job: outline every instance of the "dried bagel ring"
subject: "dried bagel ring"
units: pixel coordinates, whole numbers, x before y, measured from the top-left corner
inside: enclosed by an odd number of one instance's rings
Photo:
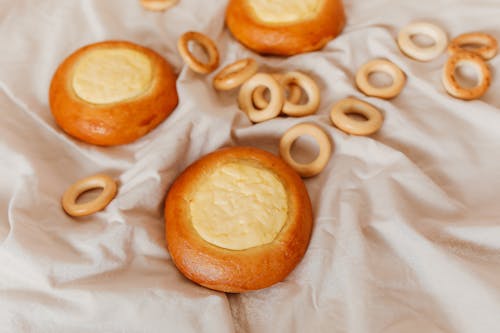
[[[105,208],[115,196],[117,191],[117,186],[115,181],[109,176],[102,174],[99,174],[79,180],[68,188],[63,195],[61,200],[62,206],[66,213],[76,217],[90,215]],[[76,202],[79,196],[85,192],[93,189],[97,189],[102,187],[102,191],[98,197],[88,202],[80,204]]]
[[[402,90],[406,81],[406,77],[402,70],[389,60],[381,59],[374,59],[361,66],[357,73],[355,78],[356,84],[360,91],[369,96],[377,97],[387,99],[395,98]],[[383,72],[390,75],[393,81],[391,85],[382,87],[376,87],[369,82],[369,75],[375,72]]]
[[[467,100],[477,99],[478,98],[485,94],[491,83],[491,73],[484,59],[479,54],[468,52],[459,52],[451,55],[444,67],[442,78],[443,85],[448,93],[452,96],[460,99]],[[478,78],[478,83],[476,86],[469,88],[462,87],[456,79],[455,74],[457,67],[466,64],[471,65],[476,71]]]
[[[282,111],[285,115],[298,117],[309,115],[314,113],[318,110],[320,103],[320,91],[318,86],[314,80],[306,74],[296,71],[286,72],[282,80],[282,85],[286,86],[292,84],[299,85],[307,95],[307,102],[304,104],[298,104],[285,100]]]
[[[443,29],[434,24],[426,22],[415,22],[401,29],[398,35],[397,42],[399,47],[404,54],[414,59],[421,61],[429,61],[438,57],[446,48],[448,43],[448,39]],[[434,43],[432,46],[426,47],[420,47],[413,41],[411,37],[417,34],[423,34],[433,39]]]
[[[279,83],[269,74],[263,73],[257,73],[248,80],[241,86],[238,97],[238,103],[240,107],[248,116],[252,122],[257,123],[277,117],[280,113],[284,102],[284,94]],[[264,86],[268,88],[270,92],[270,100],[267,106],[263,109],[257,109],[253,103],[252,96],[255,89],[260,86]]]
[[[330,158],[332,149],[332,145],[326,133],[319,127],[310,123],[302,123],[294,126],[285,132],[280,141],[279,149],[281,157],[294,169],[303,177],[311,177],[320,173],[326,166]],[[291,149],[293,144],[299,137],[305,135],[310,135],[315,139],[319,147],[319,153],[315,160],[309,163],[300,163],[294,160],[291,154]]]
[[[258,69],[258,65],[256,61],[250,58],[246,58],[237,61],[224,67],[213,79],[213,85],[215,89],[220,90],[230,90],[235,88],[241,85],[256,73]]]
[[[214,42],[207,36],[201,33],[193,31],[188,31],[179,38],[177,45],[178,50],[182,58],[189,67],[194,71],[201,74],[208,74],[215,70],[219,64],[219,52]],[[191,41],[195,42],[202,46],[209,59],[206,63],[197,59],[189,49],[188,43]]]
[[[459,36],[453,39],[450,43],[448,47],[448,52],[453,55],[454,54],[461,51],[467,51],[479,54],[484,60],[488,60],[494,57],[497,53],[498,49],[498,45],[497,41],[494,37],[490,35],[485,33],[474,32],[472,33],[466,33]],[[475,46],[477,47],[466,48],[466,46]]]
[[[143,7],[148,10],[155,11],[164,11],[172,7],[177,4],[179,0],[141,0],[140,2]]]
[[[374,133],[379,130],[383,122],[383,117],[381,112],[371,104],[365,102],[355,98],[346,98],[341,100],[332,107],[330,114],[330,119],[334,125],[343,131],[349,134],[366,136]],[[361,115],[367,120],[358,120],[348,116],[352,113]]]
[[[285,96],[286,100],[290,101],[292,103],[299,103],[302,96],[302,91],[300,87],[294,84],[290,84],[282,87],[285,89],[285,94],[288,90],[288,95]],[[256,89],[255,90],[252,96],[254,105],[258,108],[261,109],[265,108],[268,104],[268,100],[265,97],[265,92],[266,88],[261,86]],[[272,73],[271,75],[281,84],[284,74],[280,73]]]

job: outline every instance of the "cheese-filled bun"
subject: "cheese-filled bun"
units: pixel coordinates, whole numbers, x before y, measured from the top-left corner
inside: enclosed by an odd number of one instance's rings
[[[175,180],[168,193],[165,204],[166,239],[169,252],[177,268],[189,279],[207,288],[227,292],[241,292],[265,288],[283,280],[296,266],[304,255],[310,239],[312,224],[312,208],[306,188],[300,176],[280,158],[268,152],[259,149],[246,147],[235,147],[218,150],[203,157],[191,165]]]
[[[329,41],[334,38],[342,31],[346,19],[342,0],[230,0],[226,12],[226,24],[236,39],[249,48],[261,54],[267,54],[287,56],[316,50],[321,48]]]
[[[91,144],[106,146],[130,143],[146,134],[163,121],[177,107],[178,99],[176,88],[176,77],[170,64],[157,53],[148,48],[127,41],[104,41],[80,48],[64,60],[57,69],[52,79],[49,92],[49,100],[51,111],[58,125],[71,136]]]

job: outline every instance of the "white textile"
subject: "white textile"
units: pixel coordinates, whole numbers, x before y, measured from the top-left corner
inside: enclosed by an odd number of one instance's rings
[[[494,75],[490,90],[481,99],[468,102],[454,99],[445,92],[440,77],[446,54],[426,64],[404,57],[394,41],[399,29],[411,22],[425,19],[443,27],[450,38],[469,31],[485,31],[499,39],[500,2],[496,0],[344,0],[348,19],[344,32],[321,51],[284,58],[259,56],[239,45],[224,26],[225,0],[184,0],[166,13],[145,12],[137,0],[0,0],[0,303],[0,332],[223,332],[448,333],[500,333],[500,175],[500,55],[488,62]],[[305,180],[313,205],[315,219],[311,243],[303,260],[286,280],[262,291],[228,295],[206,289],[188,281],[176,270],[165,247],[163,209],[166,190],[183,169],[201,156],[223,146],[252,145],[277,154],[279,138],[291,126],[305,120],[322,126],[334,143],[334,154],[322,174]],[[83,45],[109,39],[124,39],[152,48],[170,61],[177,71],[180,102],[173,114],[150,134],[132,144],[107,148],[87,145],[68,136],[56,125],[48,105],[48,88],[55,69],[66,56]],[[214,74],[202,77],[185,67],[176,49],[177,38],[187,30],[200,31],[215,39],[221,53],[221,67],[247,55],[259,61],[262,70],[300,70],[312,75],[320,85],[322,98],[319,113],[305,118],[280,118],[253,125],[236,106],[236,92],[216,92],[210,84]],[[60,208],[60,197],[69,185],[79,179],[102,171],[120,180],[119,195],[104,211],[86,218],[72,219]],[[380,132],[369,137],[353,137],[331,126],[328,113],[335,101],[353,95],[380,107],[386,119]],[[392,60],[407,74],[407,85],[398,97],[388,101],[364,96],[354,87],[354,73],[364,62],[378,57]]]

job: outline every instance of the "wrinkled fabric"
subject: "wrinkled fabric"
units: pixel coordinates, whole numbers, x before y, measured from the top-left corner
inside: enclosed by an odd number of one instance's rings
[[[469,31],[485,31],[499,39],[500,3],[496,0],[433,0],[409,1],[387,0],[344,0],[348,21],[343,34],[319,51],[287,58],[258,56],[236,42],[223,24],[226,1],[181,0],[177,6],[164,13],[147,12],[134,0],[37,1],[27,0],[0,2],[0,249],[0,332],[370,332],[487,333],[500,331],[500,135],[499,55],[488,62],[494,76],[489,91],[479,100],[467,102],[449,97],[441,83],[441,73],[447,54],[425,64],[403,56],[394,40],[399,29],[412,21],[427,20],[442,26],[450,38]],[[228,295],[195,285],[178,273],[167,251],[164,236],[163,202],[168,188],[185,167],[202,156],[223,146],[251,145],[277,154],[280,136],[293,125],[307,120],[323,128],[334,144],[333,156],[323,173],[305,181],[314,209],[314,225],[310,245],[303,260],[284,281],[261,291]],[[172,115],[151,133],[132,144],[106,148],[89,145],[69,137],[55,123],[48,105],[48,89],[53,74],[61,60],[83,45],[109,39],[128,40],[152,48],[169,60],[178,74],[179,105]],[[300,70],[313,76],[321,88],[321,104],[318,113],[302,118],[280,118],[253,125],[236,106],[237,91],[216,92],[211,85],[212,75],[197,75],[184,65],[176,49],[177,38],[187,30],[201,31],[214,39],[221,53],[221,67],[246,56],[258,60],[262,71]],[[60,196],[74,181],[96,173],[108,173],[119,181],[119,194],[104,211],[84,218],[69,218],[60,207]],[[407,74],[407,84],[399,96],[389,101],[364,96],[355,88],[354,77],[358,67],[372,58],[389,58]],[[331,125],[328,114],[333,103],[352,95],[381,108],[385,119],[382,129],[370,137],[348,136]],[[296,158],[310,156],[315,147],[312,142],[301,138],[294,149]]]

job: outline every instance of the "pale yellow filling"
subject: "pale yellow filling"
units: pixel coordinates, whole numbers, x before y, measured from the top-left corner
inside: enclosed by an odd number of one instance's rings
[[[107,104],[121,101],[135,97],[143,93],[150,85],[152,78],[152,66],[150,60],[144,55],[136,51],[123,48],[119,49],[94,50],[83,56],[78,62],[74,72],[73,81],[73,87],[76,94],[85,101],[95,104]]]
[[[254,11],[256,16],[262,21],[268,23],[287,23],[306,20],[317,16],[324,0],[247,0]]]
[[[272,242],[280,232],[286,222],[288,211],[287,196],[283,185],[272,172],[252,166],[235,163],[228,163],[218,168],[211,174],[207,176],[197,189],[191,200],[190,207],[191,218],[194,227],[201,237],[208,242],[220,247],[233,250],[242,250]]]

